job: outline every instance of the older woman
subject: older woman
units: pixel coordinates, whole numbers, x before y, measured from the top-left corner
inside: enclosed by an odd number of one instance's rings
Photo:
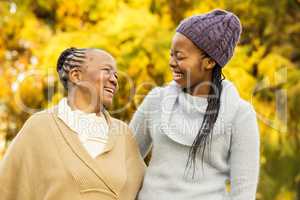
[[[38,200],[43,199],[47,200],[86,199],[92,200],[96,199],[107,200],[118,199],[131,200],[135,198],[142,182],[145,166],[143,161],[139,154],[137,145],[131,133],[126,124],[109,116],[105,108],[110,105],[118,85],[115,59],[105,51],[94,49],[83,49],[71,48],[65,50],[58,59],[57,68],[61,82],[67,91],[67,97],[61,100],[58,105],[51,109],[37,113],[28,119],[10,146],[0,166],[0,194],[2,200]]]

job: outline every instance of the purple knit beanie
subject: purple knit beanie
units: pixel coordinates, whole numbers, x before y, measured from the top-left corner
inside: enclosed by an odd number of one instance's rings
[[[179,25],[175,31],[185,35],[189,39],[199,48],[208,54],[212,58],[222,67],[229,61],[233,54],[235,46],[236,46],[241,34],[241,25],[240,21],[237,16],[230,12],[221,9],[217,9],[210,12],[203,14],[199,15],[195,15],[191,17],[184,19]]]

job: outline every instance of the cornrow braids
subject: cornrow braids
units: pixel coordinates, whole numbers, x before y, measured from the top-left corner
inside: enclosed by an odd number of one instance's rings
[[[69,77],[68,74],[70,70],[77,67],[81,67],[84,63],[86,58],[86,51],[89,49],[83,48],[76,48],[72,47],[63,51],[59,57],[57,63],[57,71],[59,75],[60,80],[62,83],[66,91],[68,88]]]
[[[222,82],[225,78],[222,72],[222,68],[217,63],[213,69],[212,76],[212,83],[207,101],[208,103],[201,126],[193,143],[189,151],[188,158],[186,166],[186,170],[192,168],[193,171],[192,176],[194,178],[196,167],[197,154],[201,151],[202,162],[204,159],[205,151],[208,144],[211,146],[213,131],[214,126],[218,116],[220,108],[220,100],[222,89]],[[203,167],[203,161],[202,163],[202,169]]]

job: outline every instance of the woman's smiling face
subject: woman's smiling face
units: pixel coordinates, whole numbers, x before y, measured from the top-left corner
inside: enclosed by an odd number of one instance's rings
[[[215,64],[215,62],[205,55],[198,47],[194,45],[194,43],[181,33],[176,33],[173,38],[171,47],[170,58],[169,64],[173,75],[173,79],[183,88],[192,88],[202,83],[207,81],[211,81],[212,69]]]
[[[118,79],[116,63],[114,59],[111,55],[106,52],[99,50],[91,50],[87,52],[86,67],[83,74],[83,80],[88,82],[90,86],[94,87],[95,94],[98,99],[106,106],[110,106],[112,103],[113,97],[115,94],[118,87]]]
[[[112,103],[113,98],[118,88],[118,79],[116,63],[113,57],[108,53],[102,50],[94,49],[87,49],[84,54],[83,64],[77,64],[81,66],[72,68],[69,73],[70,80],[76,87],[72,87],[72,92],[69,94],[77,94],[84,102],[88,102],[88,107],[93,109],[96,108],[96,110],[103,105],[109,107]]]

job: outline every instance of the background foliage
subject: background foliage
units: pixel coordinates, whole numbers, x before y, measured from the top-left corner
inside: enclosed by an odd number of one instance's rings
[[[206,12],[215,8],[222,8],[232,11],[240,17],[243,27],[243,34],[234,57],[225,69],[225,75],[237,85],[242,96],[254,105],[258,114],[261,134],[261,168],[259,188],[256,199],[271,200],[284,200],[295,199],[300,200],[300,107],[300,84],[298,80],[300,76],[300,0],[280,0],[276,1],[266,0],[152,0],[78,0],[74,1],[64,0],[15,0],[13,1],[0,1],[0,139],[0,160],[8,145],[31,113],[23,109],[25,105],[33,112],[50,106],[57,103],[63,94],[55,69],[56,60],[62,50],[71,46],[102,48],[112,53],[117,60],[121,72],[120,89],[112,110],[123,108],[120,112],[113,112],[113,115],[125,121],[129,121],[134,111],[146,93],[154,86],[164,84],[171,80],[168,64],[170,42],[176,26],[183,18],[194,14]],[[133,82],[128,80],[125,74],[133,78]]]

